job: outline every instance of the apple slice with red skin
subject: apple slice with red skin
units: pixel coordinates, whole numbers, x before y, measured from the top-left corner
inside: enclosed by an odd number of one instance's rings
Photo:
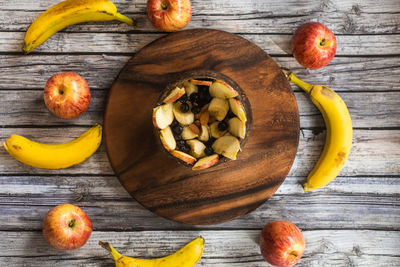
[[[186,93],[188,97],[193,93],[197,93],[198,92],[198,88],[197,85],[193,84],[188,81],[186,81],[182,83],[182,85],[185,89]]]
[[[198,137],[199,140],[205,142],[207,142],[209,139],[209,126],[207,125],[201,125],[200,135]]]
[[[185,112],[181,112],[180,107],[182,103],[178,102],[173,105],[173,114],[174,114],[177,121],[182,125],[189,125],[193,123],[194,121],[194,114],[190,111],[183,113]]]
[[[225,117],[227,114],[229,110],[229,105],[227,100],[225,99],[214,97],[211,101],[208,108],[209,115],[215,117],[218,121],[222,121]]]
[[[188,164],[193,165],[196,160],[197,159],[188,154],[181,151],[176,150],[172,150],[174,151],[171,151],[171,154],[177,158],[187,163]]]
[[[50,243],[55,248],[63,250],[71,250],[76,249],[84,245],[89,238],[92,232],[92,224],[89,218],[84,211],[77,206],[70,204],[62,204],[53,208],[48,212],[43,221],[43,235],[46,241]]]
[[[190,154],[194,157],[197,158],[201,158],[205,156],[206,156],[204,151],[206,147],[203,142],[200,141],[196,139],[192,139],[194,140],[188,140],[187,143],[190,146],[191,150]]]
[[[172,103],[168,103],[170,104],[166,104],[158,106],[153,109],[153,115],[152,117],[154,126],[159,129],[164,129],[170,125],[173,121],[174,117],[173,111],[173,107]]]
[[[233,113],[241,120],[244,122],[248,121],[247,120],[247,118],[243,106],[239,100],[234,98],[230,98],[232,99],[229,99],[229,105],[232,112]]]
[[[214,154],[210,156],[209,156],[199,159],[196,163],[192,168],[192,170],[199,170],[208,168],[216,164],[219,160],[219,156],[218,154]]]
[[[166,104],[175,102],[177,100],[185,94],[185,88],[183,87],[176,87],[165,97],[166,98],[162,101]]]
[[[221,122],[216,121],[214,122],[210,125],[210,130],[211,136],[217,139],[225,135],[228,131],[229,130],[221,131],[218,129],[218,124]]]
[[[176,142],[171,129],[172,128],[168,127],[167,128],[160,130],[160,138],[163,145],[166,150],[169,151],[175,150],[176,146]]]
[[[299,261],[303,254],[305,249],[305,239],[300,229],[293,223],[286,221],[272,221],[264,227],[260,236],[260,248],[262,255],[267,262],[275,266],[282,266],[289,267],[295,265]]]
[[[229,132],[233,135],[235,136],[243,139],[245,137],[246,131],[246,124],[238,118],[237,117],[233,117],[228,121],[229,127]]]
[[[238,139],[236,137],[232,136],[222,136],[215,141],[212,146],[214,152],[224,156],[230,159],[235,160],[238,152],[240,149],[240,143]]]
[[[195,85],[210,86],[211,86],[212,82],[211,81],[197,80],[194,79],[190,80],[190,84],[191,83]]]
[[[231,87],[230,85],[225,82],[220,80],[217,80],[213,82],[209,88],[209,92],[212,97],[225,98],[232,98],[238,96],[238,92]]]

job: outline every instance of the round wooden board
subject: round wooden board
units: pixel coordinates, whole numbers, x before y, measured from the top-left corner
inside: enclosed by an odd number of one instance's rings
[[[113,85],[108,97],[104,119],[104,129],[105,143],[109,159],[114,170],[124,188],[144,207],[161,216],[181,223],[201,225],[222,223],[243,215],[255,209],[273,195],[288,174],[294,160],[297,149],[299,136],[299,117],[297,103],[291,88],[288,82],[273,59],[256,45],[236,35],[221,31],[204,29],[195,29],[172,33],[151,43],[139,51],[125,66]],[[153,131],[152,118],[152,111],[166,85],[177,80],[185,73],[194,71],[212,71],[229,77],[244,91],[251,106],[253,119],[250,136],[235,161],[229,161],[201,171],[193,171],[166,154]]]

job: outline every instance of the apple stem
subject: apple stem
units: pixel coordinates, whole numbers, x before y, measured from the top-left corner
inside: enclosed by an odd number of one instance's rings
[[[297,77],[289,70],[288,70],[281,68],[282,71],[285,75],[289,82],[291,82],[295,84],[305,91],[306,93],[310,94],[313,87],[314,86],[310,84],[303,81]]]
[[[168,9],[168,5],[164,2],[162,2],[161,5],[161,9],[163,10],[167,10]]]
[[[325,38],[323,38],[320,43],[320,46],[323,46],[327,43],[326,42]]]
[[[72,219],[68,224],[68,225],[71,229],[75,224],[75,219]]]

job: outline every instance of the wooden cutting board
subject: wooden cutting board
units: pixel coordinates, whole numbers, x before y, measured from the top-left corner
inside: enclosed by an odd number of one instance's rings
[[[299,116],[296,100],[288,82],[273,59],[256,45],[247,40],[236,35],[221,31],[205,29],[194,29],[173,33],[156,40],[143,48],[127,63],[113,85],[108,96],[104,118],[104,129],[105,143],[109,159],[114,170],[124,188],[144,207],[161,216],[181,223],[201,225],[222,223],[243,215],[255,209],[273,195],[288,174],[294,160],[299,140]],[[154,132],[152,121],[152,111],[166,85],[179,79],[183,74],[200,71],[218,73],[231,79],[244,91],[251,106],[252,120],[251,132],[236,161],[229,161],[201,171],[193,171],[166,154]]]

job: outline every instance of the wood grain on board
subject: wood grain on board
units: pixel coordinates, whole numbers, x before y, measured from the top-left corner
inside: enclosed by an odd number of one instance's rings
[[[274,193],[287,175],[293,162],[297,149],[299,134],[299,121],[297,104],[291,88],[276,63],[261,49],[247,40],[229,33],[215,30],[198,29],[178,32],[156,40],[138,52],[125,66],[113,85],[109,94],[105,111],[104,124],[105,143],[111,164],[125,189],[141,204],[162,217],[189,224],[214,224],[224,222],[241,216],[253,210],[260,205]],[[246,94],[242,96],[242,103],[249,102],[250,108],[246,110],[248,120],[247,125],[247,132],[249,136],[236,161],[228,161],[208,169],[199,171],[192,171],[190,167],[179,164],[175,158],[169,156],[158,142],[151,119],[153,110],[162,92],[168,84],[180,81],[185,78],[197,78],[190,75],[203,75],[230,80],[229,84],[235,83]]]

